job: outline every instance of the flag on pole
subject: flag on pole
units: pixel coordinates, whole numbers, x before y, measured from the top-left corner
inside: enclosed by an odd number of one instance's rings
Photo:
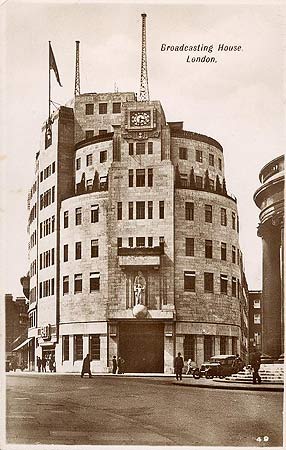
[[[58,83],[62,88],[62,84],[61,84],[58,70],[55,59],[52,48],[50,42],[49,43],[49,69],[54,71]]]

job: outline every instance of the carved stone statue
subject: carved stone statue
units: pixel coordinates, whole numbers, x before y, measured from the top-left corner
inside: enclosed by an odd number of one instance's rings
[[[135,305],[142,304],[143,304],[143,294],[145,290],[146,284],[145,278],[144,277],[141,272],[138,272],[138,274],[135,278],[134,283],[134,289],[135,301]]]

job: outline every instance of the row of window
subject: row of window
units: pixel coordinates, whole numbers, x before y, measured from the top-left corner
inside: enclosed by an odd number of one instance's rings
[[[36,301],[36,287],[34,287],[30,289],[29,296],[29,302],[32,303]]]
[[[40,270],[48,267],[55,264],[55,255],[54,248],[50,249],[52,250],[48,250],[40,254]]]
[[[129,170],[129,187],[134,187],[136,184],[136,187],[145,187],[145,185],[149,187],[153,187],[153,170],[154,169],[150,168],[146,171],[144,170],[146,169],[136,169],[135,174],[135,185],[134,182],[134,170],[132,169]],[[146,174],[147,172],[147,185],[146,182]]]
[[[188,160],[188,149],[184,147],[179,147],[179,159],[186,160]],[[196,162],[203,163],[203,151],[197,149],[196,152]],[[213,167],[215,166],[215,158],[214,154],[210,153],[208,155],[208,164]],[[222,170],[222,159],[220,158],[218,158],[218,166],[219,170]]]
[[[188,220],[194,220],[195,212],[194,203],[192,202],[185,202],[185,219]],[[212,223],[213,221],[213,206],[211,205],[207,205],[206,203],[205,208],[205,222]],[[235,212],[232,211],[231,216],[231,221],[232,229],[239,231],[239,221],[238,217]],[[227,212],[226,208],[220,208],[221,215],[220,216],[220,222],[222,226],[227,226],[228,220]]]
[[[98,272],[92,272],[90,273],[89,282],[89,292],[99,291],[100,289],[100,273]],[[82,274],[75,274],[74,277],[74,288],[73,290],[74,294],[80,293],[82,292],[83,280]],[[63,295],[68,294],[69,294],[70,289],[69,276],[67,275],[68,276],[63,276]]]
[[[196,271],[184,271],[184,291],[196,292]],[[210,272],[204,272],[204,293],[214,293],[214,274]],[[236,297],[240,298],[240,285],[239,280],[235,277],[231,277],[231,293],[232,297]],[[228,294],[228,276],[225,274],[220,274],[220,294]]]
[[[39,296],[40,298],[45,297],[52,295],[54,295],[54,286],[55,288],[54,278],[52,278],[39,283]]]
[[[41,182],[50,176],[54,173],[55,173],[55,162],[52,162],[52,164],[48,165],[44,170],[40,172],[40,182]]]
[[[30,212],[28,223],[30,225],[36,217],[37,215],[37,204],[35,203]]]
[[[91,223],[95,223],[99,221],[99,205],[97,204],[95,205],[91,205],[90,214],[90,219]],[[75,225],[81,225],[82,223],[82,209],[83,208],[79,207],[75,209]],[[69,226],[69,211],[64,211],[64,228],[68,228]]]
[[[135,154],[138,155],[145,155],[145,154],[147,150],[147,154],[152,155],[153,153],[153,142],[151,141],[147,141],[149,142],[135,142],[137,143],[130,142],[129,145],[129,155],[132,156]]]
[[[104,151],[100,151],[100,163],[103,163],[107,161],[107,150],[102,150]],[[93,162],[93,154],[87,154],[86,157],[86,167],[91,166],[92,166]],[[76,170],[82,169],[81,168],[82,164],[81,163],[81,157],[80,157],[76,159]]]
[[[53,187],[49,189],[42,194],[40,196],[40,210],[48,206],[55,201],[55,186],[53,186]]]
[[[36,258],[30,265],[30,270],[29,272],[31,278],[33,276],[36,275],[37,271],[37,263]]]
[[[36,310],[34,310],[29,313],[29,328],[31,328],[36,327],[37,323]]]
[[[197,360],[197,336],[192,334],[188,334],[190,335],[185,335],[183,345],[184,356],[184,360],[186,361],[191,358],[193,362]],[[220,355],[233,354],[233,355],[237,354],[237,337],[220,336]],[[204,335],[203,339],[204,361],[208,361],[211,357],[218,353],[215,347],[215,339],[218,336],[210,335]],[[231,343],[231,348],[229,348],[229,340]]]
[[[55,228],[55,217],[53,214],[53,216],[47,219],[42,222],[40,222],[40,239],[54,232]]]
[[[100,360],[100,335],[89,335],[89,347],[88,352],[91,360]],[[83,335],[73,335],[73,359],[74,361],[83,359]],[[62,361],[68,361],[70,357],[70,336],[66,335],[62,335]]]
[[[87,129],[89,130],[85,130],[85,139],[89,139],[93,137],[95,134],[95,130],[93,129]],[[99,129],[98,131],[98,135],[102,135],[107,134],[107,129]]]
[[[92,239],[90,245],[90,254],[91,258],[100,256],[99,255],[99,248],[98,239]],[[80,242],[76,242],[75,245],[75,259],[77,260],[82,258],[82,243]],[[65,244],[63,248],[63,259],[66,263],[69,259],[69,248],[68,244]]]
[[[36,230],[34,230],[34,231],[31,235],[29,245],[29,249],[33,248],[36,245],[37,241],[37,237]]]
[[[135,215],[134,212],[134,202],[128,202],[128,220],[139,219],[145,219],[145,217],[149,219],[153,219],[153,201],[147,201],[149,202],[141,201],[135,201]],[[159,201],[158,206],[158,215],[159,219],[164,219],[165,213],[164,201]],[[123,211],[122,202],[117,202],[117,220],[123,220]],[[145,202],[147,205],[147,216],[146,213],[146,209]]]
[[[98,114],[107,114],[108,110],[108,103],[104,102],[100,103],[98,103]],[[93,115],[95,111],[94,104],[95,103],[89,103],[85,104],[85,114],[88,115]],[[121,102],[113,102],[112,105],[112,113],[116,114],[121,112]]]
[[[195,242],[194,238],[185,238],[185,255],[188,256],[195,256]],[[205,258],[212,259],[213,257],[213,241],[211,240],[205,240]],[[234,246],[232,244],[231,259],[232,263],[240,265],[240,250]],[[227,245],[225,242],[221,242],[220,251],[220,259],[224,261],[228,260],[227,259]]]

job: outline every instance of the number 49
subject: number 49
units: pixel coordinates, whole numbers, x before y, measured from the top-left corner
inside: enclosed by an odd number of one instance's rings
[[[267,442],[269,441],[269,437],[268,436],[264,436],[262,437],[260,436],[256,438],[256,441],[259,442]]]

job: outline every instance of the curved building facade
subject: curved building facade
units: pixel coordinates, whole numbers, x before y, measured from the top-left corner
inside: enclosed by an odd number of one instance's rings
[[[31,357],[31,368],[37,356],[55,354],[57,371],[79,371],[85,354],[90,352],[93,371],[108,372],[113,355],[124,357],[126,372],[172,372],[174,355],[180,350],[186,360],[190,357],[199,364],[214,354],[246,353],[245,327],[242,323],[243,310],[247,311],[242,286],[243,272],[239,238],[239,225],[236,199],[228,194],[225,184],[223,150],[220,144],[212,138],[183,130],[183,122],[167,122],[159,101],[138,102],[134,93],[78,94],[70,107],[61,107],[54,115],[50,129],[43,128],[42,146],[37,156],[34,189],[29,198],[30,209],[35,211],[29,223],[30,239],[35,232],[37,242],[30,246],[30,336],[34,343],[34,353]]]

